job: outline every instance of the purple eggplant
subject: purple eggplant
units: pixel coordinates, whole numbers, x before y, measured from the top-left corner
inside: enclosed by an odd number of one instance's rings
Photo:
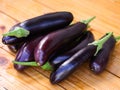
[[[64,62],[57,68],[51,73],[50,78],[51,83],[55,84],[56,83],[60,82],[70,75],[72,73],[73,73],[76,68],[82,64],[87,60],[91,58],[91,57],[95,55],[102,49],[103,45],[113,34],[111,31],[110,33],[109,33],[104,37],[99,40],[97,40],[93,42],[88,44],[87,46],[80,50],[67,60]]]
[[[93,17],[87,20],[82,21],[84,22],[78,22],[69,26],[65,28],[51,33],[47,35],[42,39],[38,45],[35,50],[35,54],[34,52],[36,62],[38,62],[41,66],[47,62],[47,60],[54,56],[55,54],[60,52],[64,52],[65,49],[68,48],[68,45],[71,44],[72,40],[73,41],[82,35],[85,30],[87,29],[88,23],[89,23],[96,17]]]
[[[91,70],[96,74],[101,74],[99,73],[103,72],[107,65],[109,60],[109,58],[113,48],[115,47],[116,40],[115,40],[114,36],[111,36],[104,44],[102,49],[94,56],[91,58],[90,63],[89,65]]]
[[[42,39],[38,45],[35,50],[35,54],[34,52],[36,62],[37,62],[41,65],[45,64],[49,58],[58,52],[59,52],[63,51],[64,52],[63,50],[73,41],[81,35],[82,35],[85,30],[86,30],[87,26],[86,24],[78,22],[79,23],[76,23],[73,25],[61,30],[54,32],[51,33],[47,35]]]
[[[41,37],[39,37],[33,40],[27,42],[22,45],[22,46],[17,53],[15,60],[15,61],[22,62],[27,62],[34,61],[34,50],[36,46],[40,41],[43,37],[42,35]],[[24,70],[27,66],[22,65],[14,64],[14,68],[19,71],[20,71]]]
[[[14,53],[18,53],[17,52],[21,47],[23,44],[22,42],[21,44],[11,45],[7,45],[10,51]]]
[[[57,29],[63,28],[67,26],[72,22],[73,18],[73,17],[72,13],[64,11],[62,12],[58,12],[46,14],[30,19],[27,20],[23,22],[19,23],[16,25],[12,27],[10,31],[15,31],[16,27],[19,32],[22,28],[25,31],[29,31],[30,33],[27,32],[27,34],[28,36],[17,38],[15,35],[17,34],[12,33],[12,35],[10,34],[4,34],[4,38],[3,36],[2,41],[5,44],[11,44],[9,45],[20,43],[24,41],[26,41],[28,40],[26,39],[31,37],[32,38],[33,36],[46,34],[52,31],[59,30]]]
[[[24,43],[18,43],[20,44],[8,45],[7,46],[11,52],[16,53],[17,53],[17,52],[21,47],[23,44]],[[18,26],[20,23],[17,24],[13,26],[15,27],[12,27],[9,31],[10,31],[14,30],[16,26]],[[7,38],[9,38],[8,36]]]
[[[49,60],[49,63],[55,68],[59,67],[62,63],[68,59],[74,54],[81,49],[87,46],[89,42],[90,43],[94,41],[94,37],[92,33],[93,32],[88,31],[86,32],[85,33],[79,40],[77,40],[79,39],[75,40],[79,42],[79,44],[70,50],[64,53],[60,54],[59,53],[56,57],[56,55],[52,58]]]
[[[76,53],[70,58],[61,64],[57,69],[52,72],[50,76],[50,80],[52,84],[59,83],[60,82],[66,78],[72,73],[74,72],[76,68],[82,64],[94,55],[96,51],[97,47],[98,46],[93,45],[89,45],[80,50]]]

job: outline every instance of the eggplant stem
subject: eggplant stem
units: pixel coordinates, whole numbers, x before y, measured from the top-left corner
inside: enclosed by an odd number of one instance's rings
[[[120,40],[120,36],[118,36],[114,38],[116,39],[114,40],[119,41]]]
[[[24,62],[12,61],[14,64],[22,65],[27,66],[41,66],[39,64],[34,61],[35,62]],[[53,70],[52,66],[48,63],[50,62],[46,62],[43,66],[40,67],[44,70]]]
[[[41,66],[35,62],[24,62],[12,61],[15,65],[16,64],[27,66]]]
[[[85,24],[89,24],[90,22],[96,18],[96,16],[93,16],[93,17],[86,20],[82,20],[81,22]]]
[[[4,34],[2,35],[5,36],[14,36],[18,38],[25,37],[26,37],[31,33],[29,31],[20,27],[16,27],[15,29]]]
[[[99,40],[97,40],[87,45],[93,45],[97,46],[97,49],[94,55],[95,57],[96,55],[99,51],[100,50],[102,49],[103,45],[113,34],[113,32],[109,32],[108,34],[107,32],[107,35]]]
[[[52,72],[53,68],[49,63],[50,62],[46,62],[45,64],[40,67],[44,70],[51,70]]]

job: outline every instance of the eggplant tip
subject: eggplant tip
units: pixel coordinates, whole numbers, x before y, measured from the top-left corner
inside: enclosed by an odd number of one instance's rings
[[[55,84],[59,83],[59,81],[51,79],[50,78],[50,82],[53,84]]]
[[[50,78],[50,82],[53,84],[55,84],[59,82],[55,77],[55,73],[51,73]]]
[[[90,66],[91,72],[92,70],[95,74],[99,74],[101,71],[101,69],[99,65],[95,63],[94,63]]]
[[[21,71],[20,72],[24,70],[26,67],[21,65],[15,64],[14,63],[14,67],[17,71]]]

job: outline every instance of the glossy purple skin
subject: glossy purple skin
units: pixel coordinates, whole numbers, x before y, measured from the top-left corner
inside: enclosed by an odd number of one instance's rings
[[[50,80],[52,84],[55,84],[60,82],[66,78],[75,71],[76,68],[81,65],[95,54],[97,47],[93,45],[89,45],[80,50],[76,53],[70,58],[60,65],[57,69],[52,72],[50,76]]]
[[[87,26],[86,24],[78,22],[79,23],[75,23],[75,24],[68,27],[64,29],[59,30],[55,32],[53,32],[47,35],[43,38],[35,49],[35,54],[34,52],[36,62],[37,62],[41,65],[45,64],[50,57],[56,53],[63,51],[64,53],[64,49],[67,47],[68,47],[69,44],[77,38],[81,36],[79,35],[83,35],[81,34],[86,30]]]
[[[88,45],[88,43],[90,43],[94,41],[94,37],[92,33],[93,32],[88,31],[78,40],[75,40],[80,43],[78,45],[74,47],[70,50],[64,53],[60,54],[59,53],[56,57],[56,55],[52,58],[49,60],[49,62],[54,68],[55,69],[61,65],[62,63],[68,59],[74,54],[81,49]]]
[[[18,53],[17,52],[21,47],[23,44],[24,43],[18,43],[20,44],[8,45],[7,45],[10,51],[14,53]],[[8,31],[12,31],[14,29],[16,29],[14,28],[20,24],[20,23],[17,24],[13,26],[15,27],[13,27]],[[8,38],[10,37],[6,37],[6,39]]]
[[[104,43],[106,44],[104,44],[102,49],[98,52],[96,56],[93,56],[90,61],[90,65],[89,66],[92,71],[96,74],[98,74],[102,73],[105,69],[107,65],[109,60],[110,54],[115,45],[116,41],[114,37],[113,36],[109,38],[107,42]]]
[[[18,53],[17,52],[21,47],[23,44],[21,43],[22,44],[12,45],[8,45],[9,50],[14,53]]]
[[[23,38],[19,38],[19,39],[15,37],[10,36],[6,36],[2,38],[2,43],[7,44],[9,46],[11,47],[9,48],[15,48],[12,46],[16,46],[17,43],[18,45],[23,42]],[[15,29],[15,28],[19,26],[20,23],[18,23],[12,27],[9,31],[11,31]],[[12,41],[12,45],[11,43]],[[14,41],[14,42],[13,43],[13,41]],[[18,42],[19,42],[19,43],[18,44]]]
[[[39,35],[47,34],[47,33],[63,28],[67,26],[72,22],[73,18],[73,17],[72,13],[64,11],[62,12],[58,12],[46,14],[30,19],[27,20],[23,22],[19,23],[11,28],[11,30],[12,30],[17,27],[21,27],[29,31],[30,31],[30,35],[29,36],[25,38],[26,37],[22,38],[19,38],[10,36],[6,36],[2,38],[2,41],[3,43],[9,45],[7,44],[11,45],[23,42],[23,41],[27,41],[29,39],[27,38],[33,37],[33,36],[38,34]]]
[[[43,37],[39,37],[35,39],[30,41],[31,42],[27,42],[23,44],[23,45],[17,53],[15,60],[21,62],[35,61],[34,60],[34,50],[36,46],[40,41]],[[14,64],[14,68],[19,71],[20,71],[24,70],[27,66],[20,65],[16,64]]]

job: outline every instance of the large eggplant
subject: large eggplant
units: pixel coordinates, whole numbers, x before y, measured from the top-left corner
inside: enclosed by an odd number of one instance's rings
[[[95,17],[92,17],[92,18],[85,20],[81,21],[83,22],[78,22],[69,26],[65,28],[51,33],[47,35],[42,39],[38,45],[35,50],[35,54],[34,52],[36,62],[37,62],[41,65],[45,64],[47,60],[55,55],[56,53],[65,52],[64,50],[68,50],[69,49],[68,46],[73,41],[82,35],[85,30],[87,29],[88,25]]]
[[[69,44],[72,44],[70,43],[76,39],[77,38],[81,36],[79,35],[82,35],[85,30],[86,30],[87,26],[86,24],[79,22],[77,23],[76,23],[64,29],[57,31],[51,33],[45,36],[40,42],[36,48],[34,53],[36,62],[37,62],[41,65],[45,64],[48,59],[55,54],[59,52],[64,52],[64,49],[68,47]]]
[[[52,83],[54,84],[59,82],[63,80],[67,77],[72,73],[73,73],[73,72],[78,66],[82,64],[87,60],[91,58],[91,57],[95,55],[102,49],[103,45],[103,44],[114,34],[111,32],[109,33],[104,37],[99,40],[97,40],[93,42],[88,44],[87,46],[80,50],[76,53],[70,58],[64,62],[57,68],[51,73],[50,79],[51,83]]]
[[[94,37],[92,33],[93,32],[88,31],[86,32],[85,33],[79,40],[75,40],[79,42],[79,44],[70,50],[64,53],[56,55],[52,58],[49,60],[49,63],[55,68],[59,67],[62,63],[68,59],[74,54],[81,49],[88,45],[88,43],[90,43],[94,41]]]
[[[90,63],[89,65],[91,70],[96,74],[101,74],[99,73],[103,72],[107,65],[109,60],[109,58],[113,48],[115,47],[116,40],[115,40],[114,36],[111,36],[104,44],[102,49],[94,56],[91,58]]]
[[[73,17],[72,13],[64,11],[63,12],[59,12],[51,13],[43,15],[30,19],[27,20],[23,22],[19,23],[16,25],[12,27],[10,31],[19,27],[20,27],[20,29],[22,28],[30,32],[30,33],[27,37],[27,38],[26,37],[18,38],[14,36],[5,36],[2,38],[2,42],[5,44],[15,44],[20,43],[24,41],[27,41],[27,39],[28,38],[32,37],[36,35],[41,35],[46,34],[52,31],[57,30],[61,28],[63,28],[69,25],[73,19]]]
[[[15,60],[15,61],[22,62],[27,62],[34,61],[34,50],[36,46],[40,41],[43,37],[42,35],[41,37],[39,37],[33,40],[27,42],[22,45],[22,46],[17,53]],[[20,71],[24,70],[27,66],[22,65],[14,64],[14,68],[19,71]]]
[[[60,82],[70,75],[70,74],[74,72],[76,68],[82,64],[87,60],[92,57],[95,53],[97,48],[98,47],[93,45],[89,45],[80,50],[76,53],[70,58],[64,62],[55,70],[51,73],[50,78],[51,83],[56,84],[54,83],[59,83]]]

